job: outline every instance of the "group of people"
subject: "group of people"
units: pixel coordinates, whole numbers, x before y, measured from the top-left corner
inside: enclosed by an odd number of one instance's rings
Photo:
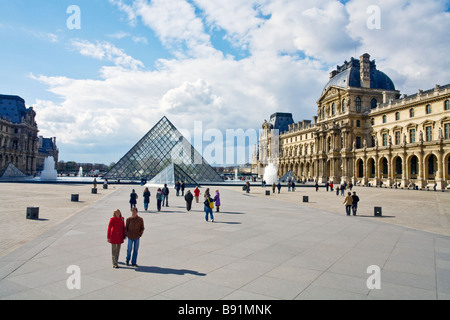
[[[176,185],[175,187],[177,191],[177,196],[179,196],[179,190],[182,190],[182,195],[186,202],[186,207],[187,211],[191,211],[192,207],[192,203],[194,199],[199,203],[200,190],[198,186],[194,189],[194,193],[193,195],[189,189],[184,195],[184,187]],[[165,183],[163,188],[158,188],[156,194],[156,202],[157,212],[161,211],[161,207],[165,206],[168,207],[169,189]],[[148,212],[150,200],[151,194],[147,186],[143,192],[144,206],[144,210]],[[130,195],[130,209],[136,208],[138,196],[134,188]],[[215,207],[217,212],[219,212],[220,204],[220,194],[218,190],[216,190],[216,193],[212,201],[214,205],[211,208]],[[204,199],[211,198],[209,188],[205,190]],[[208,203],[208,207],[210,206]]]
[[[348,216],[350,216],[351,212],[353,212],[353,216],[356,216],[358,204],[359,200],[360,200],[355,191],[353,193],[353,196],[351,192],[348,192],[346,197],[345,197],[343,205],[344,203],[346,210],[347,217]]]
[[[145,229],[144,224],[144,220],[138,215],[137,202],[138,196],[134,189],[133,189],[130,195],[131,216],[125,220],[122,215],[119,209],[115,210],[112,217],[109,222],[107,232],[107,242],[111,244],[112,254],[112,260],[113,268],[119,268],[118,263],[121,246],[128,237],[126,261],[127,266],[131,265],[137,268],[137,259],[140,241]],[[209,188],[204,191],[204,203],[205,220],[214,222],[213,209],[215,207],[218,213],[221,203],[220,194],[217,189],[214,197],[211,196]],[[157,204],[157,210],[160,211],[162,206],[168,206],[168,200],[169,190],[166,183],[163,188],[158,188],[156,196]],[[200,189],[196,186],[193,196],[189,189],[184,196],[186,203],[187,212],[191,210],[194,198],[199,204]],[[146,187],[143,193],[144,203],[144,208],[147,212],[151,194],[149,189]]]
[[[112,260],[113,268],[119,268],[118,263],[121,246],[127,237],[128,239],[126,262],[127,267],[130,263],[130,259],[132,267],[137,267],[137,258],[140,241],[141,238],[145,229],[144,224],[144,220],[138,216],[138,211],[136,207],[133,207],[131,211],[131,216],[125,221],[119,209],[115,210],[113,216],[110,220],[107,231],[107,242],[111,244],[112,252]]]

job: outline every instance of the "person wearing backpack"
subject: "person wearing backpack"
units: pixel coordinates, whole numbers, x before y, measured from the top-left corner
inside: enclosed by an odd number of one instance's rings
[[[157,211],[160,212],[161,210],[161,204],[163,200],[163,193],[161,189],[162,188],[158,188],[156,195],[156,197]]]

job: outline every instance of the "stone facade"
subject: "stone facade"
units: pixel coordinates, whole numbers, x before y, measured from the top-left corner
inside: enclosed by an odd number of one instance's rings
[[[313,123],[305,121],[291,124],[289,130],[276,137],[273,126],[264,123],[260,141],[259,154],[254,157],[253,166],[261,177],[267,161],[260,156],[262,146],[268,149],[263,154],[274,154],[266,141],[279,139],[279,156],[272,157],[271,161],[277,164],[279,178],[291,170],[297,180],[312,179],[321,183],[332,181],[336,183],[351,182],[355,184],[365,184],[409,187],[416,186],[420,188],[435,187],[439,190],[450,186],[450,84],[425,91],[419,90],[416,94],[409,96],[400,94],[386,75],[376,69],[375,61],[370,61],[369,54],[365,54],[358,60],[352,59],[331,73],[329,82],[325,87],[317,103],[318,111]]]
[[[0,170],[11,163],[25,174],[32,175],[36,173],[36,163],[38,152],[38,129],[35,120],[36,114],[32,107],[26,108],[24,100],[18,96],[0,95]]]

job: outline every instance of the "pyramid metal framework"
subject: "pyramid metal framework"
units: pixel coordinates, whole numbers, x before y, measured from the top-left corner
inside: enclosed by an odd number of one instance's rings
[[[217,173],[203,158],[169,120],[165,116],[128,152],[122,158],[103,178],[110,179],[137,180],[145,179],[150,180],[156,178],[159,183],[167,183],[171,184],[177,181],[185,181],[186,184],[196,184],[204,182],[222,182],[223,180]],[[160,177],[165,177],[166,182]]]

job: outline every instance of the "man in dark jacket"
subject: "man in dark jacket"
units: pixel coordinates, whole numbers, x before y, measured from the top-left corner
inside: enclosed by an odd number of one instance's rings
[[[193,196],[189,189],[186,193],[186,195],[184,196],[186,203],[186,208],[188,212],[189,210],[190,212],[192,203],[193,199]]]
[[[162,190],[163,196],[163,200],[162,204],[164,207],[164,203],[165,201],[165,206],[168,207],[168,203],[169,187],[168,189],[167,184],[164,184],[164,188]]]
[[[352,211],[354,216],[356,216],[357,208],[359,200],[359,198],[356,194],[356,192],[353,192],[352,199],[353,199],[352,204]]]
[[[126,264],[129,265],[130,257],[131,259],[132,266],[137,267],[137,258],[140,241],[140,239],[143,234],[145,228],[144,226],[144,222],[142,218],[138,216],[138,210],[134,207],[132,210],[132,216],[126,219],[125,233],[128,238],[127,255],[126,260]]]

